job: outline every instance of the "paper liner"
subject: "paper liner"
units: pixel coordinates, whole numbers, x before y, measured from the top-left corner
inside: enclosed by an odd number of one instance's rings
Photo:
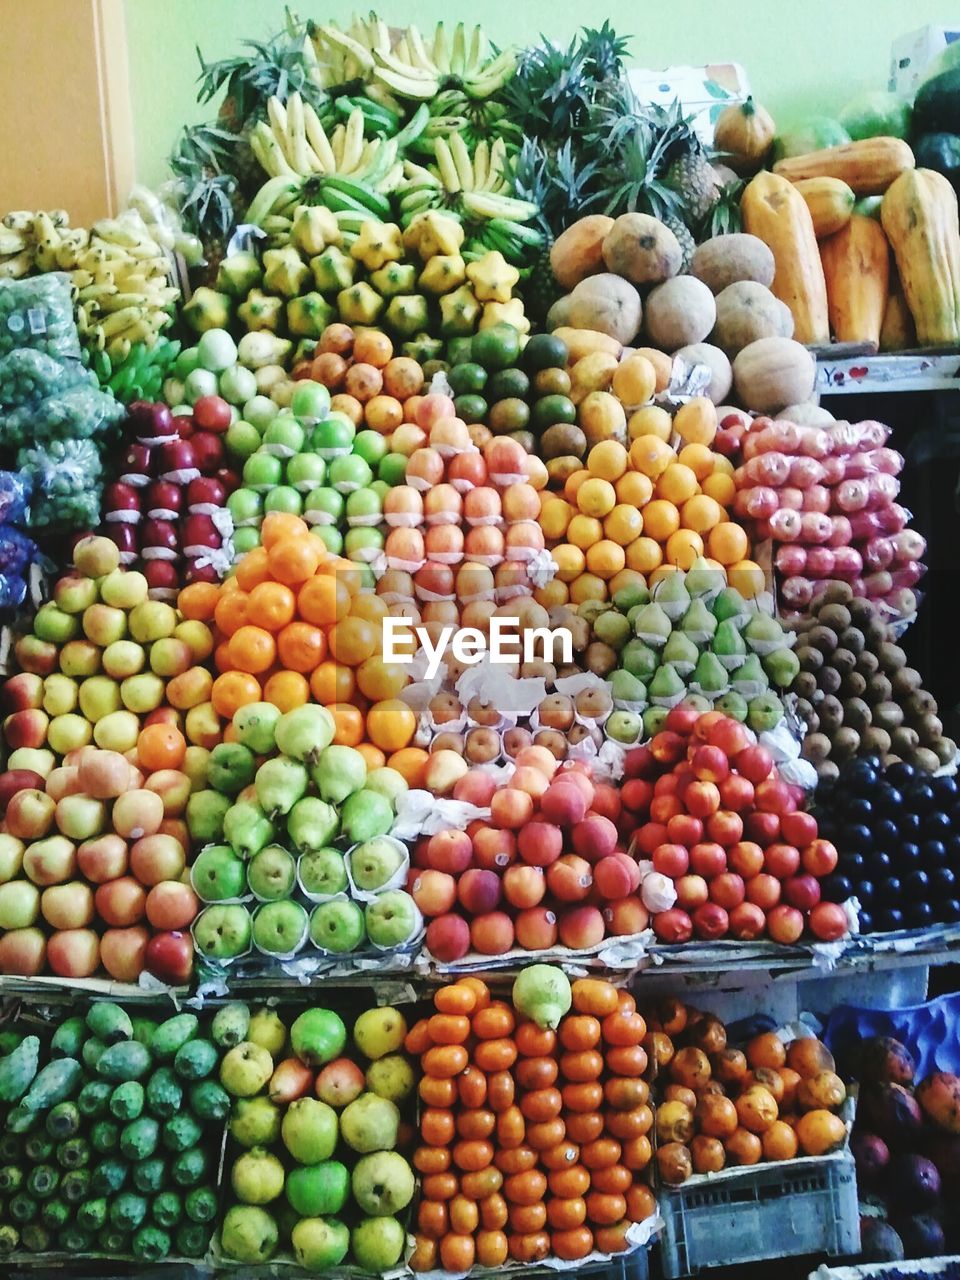
[[[422,514],[414,512],[384,512],[383,518],[385,523],[392,528],[421,528],[423,521]]]
[[[351,897],[360,904],[372,901],[387,891],[404,888],[410,865],[409,851],[402,841],[393,836],[388,835],[374,838],[388,841],[395,850],[402,855],[402,860],[397,869],[384,884],[373,890],[366,890],[358,887],[353,876],[352,857],[356,851],[370,841],[365,841],[352,847],[345,856],[345,862]]]
[[[348,526],[352,528],[361,527],[375,527],[380,525],[383,520],[382,512],[379,512],[366,515],[356,515],[352,516],[348,515],[346,519]]]
[[[479,807],[469,803],[445,797],[437,797],[427,790],[411,789],[397,797],[397,815],[390,834],[405,842],[413,842],[423,835],[430,835],[450,829],[465,830],[467,825],[474,820],[488,821],[492,813],[489,807]]]

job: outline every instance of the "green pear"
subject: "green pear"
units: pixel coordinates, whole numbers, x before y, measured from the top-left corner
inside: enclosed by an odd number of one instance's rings
[[[398,798],[409,789],[409,785],[403,775],[388,765],[372,770],[367,776],[364,785],[367,790],[375,792],[385,797],[395,808]]]
[[[743,637],[751,651],[763,656],[783,647],[783,632],[778,620],[770,615],[756,612],[749,620],[743,631]]]
[[[696,558],[685,576],[685,587],[692,598],[702,597],[711,598],[717,595],[723,588],[725,584],[725,575],[723,570],[709,564],[706,558],[701,556]]]
[[[327,708],[308,702],[282,715],[276,725],[275,736],[278,749],[293,759],[315,765],[324,750],[331,744],[335,731],[334,719]]]
[[[371,1092],[365,1092],[345,1107],[340,1116],[340,1135],[352,1150],[364,1154],[376,1151],[387,1151],[395,1148],[400,1119],[400,1112],[394,1103]]]
[[[616,592],[612,598],[612,603],[620,612],[629,614],[630,610],[637,606],[641,606],[649,602],[649,591],[642,581],[638,580],[630,583]]]
[[[623,648],[631,636],[632,631],[627,617],[614,608],[609,608],[599,614],[593,625],[594,633],[597,639],[618,651]]]
[[[716,655],[709,651],[705,651],[701,655],[691,678],[691,685],[704,695],[713,698],[725,693],[729,686],[729,675]]]
[[[750,615],[750,610],[740,593],[734,587],[724,587],[713,601],[712,610],[718,622],[730,619],[746,620]]]
[[[672,630],[670,618],[661,605],[654,601],[643,607],[636,620],[635,630],[638,637],[651,647],[659,649],[664,645]]]
[[[267,1262],[272,1256],[277,1247],[279,1234],[276,1222],[269,1212],[259,1207],[234,1204],[226,1213],[221,1230],[221,1243],[224,1254],[237,1261],[250,1264]]]
[[[686,684],[676,668],[668,664],[663,664],[655,674],[648,687],[648,693],[652,705],[671,707],[682,699],[686,690]]]
[[[288,814],[305,793],[309,782],[309,777],[306,767],[301,763],[282,755],[266,761],[257,771],[255,780],[256,796],[263,810],[271,817]]]
[[[299,853],[304,854],[329,846],[336,837],[340,826],[337,810],[330,804],[314,796],[305,796],[297,801],[287,816],[287,834]]]
[[[714,708],[729,717],[742,723],[746,722],[748,711],[748,704],[741,694],[732,689],[715,701]]]
[[[367,774],[366,762],[362,754],[351,747],[337,744],[325,748],[311,769],[311,778],[318,789],[322,800],[339,805],[351,794],[364,786]]]
[[[743,698],[748,700],[757,696],[767,689],[768,683],[766,675],[756,654],[749,654],[743,664],[731,675],[731,688]]]
[[[669,708],[665,706],[650,706],[645,709],[642,716],[643,722],[644,736],[648,738],[653,736],[661,730],[669,712]]]
[[[676,572],[669,574],[658,583],[654,591],[654,601],[672,621],[678,620],[686,611],[690,602],[690,595],[685,584],[683,573]]]
[[[710,611],[705,601],[698,597],[692,600],[690,605],[680,622],[679,629],[697,645],[704,645],[712,639],[718,625],[717,620]]]
[[[793,683],[799,673],[800,664],[792,649],[786,648],[781,648],[763,657],[762,664],[764,670],[772,683],[782,689],[788,689]]]
[[[648,681],[657,669],[660,661],[658,654],[649,646],[639,639],[635,639],[628,642],[621,654],[622,667],[639,680]]]
[[[783,703],[777,695],[770,690],[752,699],[749,704],[747,722],[748,726],[758,733],[767,732],[773,730],[781,720],[784,714]]]
[[[689,689],[683,700],[684,705],[690,706],[700,714],[704,714],[714,708],[714,704],[711,701],[701,695],[696,693],[691,693]]]
[[[681,675],[687,675],[694,670],[699,656],[699,651],[696,644],[680,629],[672,632],[663,649],[661,655],[663,663],[672,667]]]
[[[712,651],[726,670],[731,671],[742,665],[747,655],[747,649],[737,624],[730,618],[719,623],[711,645]]]
[[[341,833],[350,845],[357,844],[388,833],[394,821],[394,810],[389,800],[377,792],[365,788],[350,795],[345,802],[340,813]]]
[[[275,839],[276,829],[259,804],[249,801],[237,801],[227,812],[224,817],[224,835],[234,852],[243,859],[250,859]]]
[[[612,675],[609,682],[611,687],[611,694],[618,707],[627,704],[643,706],[647,701],[647,691],[645,685],[635,676],[630,672],[624,669],[618,669]]]
[[[245,705],[236,712],[233,719],[233,724],[240,742],[258,755],[266,755],[275,749],[275,727],[281,715],[280,709],[270,703],[258,702]]]

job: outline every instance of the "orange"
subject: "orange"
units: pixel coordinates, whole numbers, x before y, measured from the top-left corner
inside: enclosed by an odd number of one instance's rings
[[[382,624],[383,618],[389,615],[390,606],[382,597],[365,591],[353,597],[349,612],[351,617],[358,617],[378,625]]]
[[[173,725],[153,723],[141,730],[137,743],[137,755],[140,768],[149,772],[165,769],[178,769],[183,761],[186,750],[186,742],[181,732]]]
[[[326,635],[320,628],[305,622],[295,621],[284,627],[277,637],[277,650],[280,661],[288,670],[306,673],[313,671],[326,656]]]
[[[641,574],[649,573],[656,569],[662,562],[663,554],[660,543],[650,536],[641,536],[628,545],[626,549],[626,563],[629,568]]]
[[[581,468],[571,473],[567,478],[563,487],[563,498],[571,504],[575,504],[577,500],[577,494],[580,487],[584,482],[590,478],[590,472],[585,468]]]
[[[699,492],[699,484],[693,470],[689,467],[674,461],[660,475],[654,488],[657,498],[665,499],[679,506]]]
[[[429,759],[429,754],[421,748],[407,747],[390,755],[387,762],[388,766],[398,771],[404,778],[411,788],[422,788],[424,772]]]
[[[749,541],[746,533],[741,526],[729,521],[721,521],[710,530],[707,540],[707,550],[709,555],[721,564],[726,566],[733,565],[743,560],[749,550]]]
[[[255,674],[260,674],[270,669],[276,657],[277,645],[271,633],[258,626],[245,625],[237,629],[230,638],[228,654],[233,667],[237,670]]]
[[[551,1245],[553,1253],[558,1257],[566,1261],[572,1261],[584,1258],[593,1251],[594,1243],[593,1233],[585,1225],[567,1230],[553,1232],[551,1238]]]
[[[512,1008],[502,1001],[492,1001],[474,1014],[472,1029],[475,1036],[482,1040],[503,1038],[510,1036],[514,1029],[516,1021]]]
[[[409,681],[406,665],[396,663],[388,663],[381,657],[367,658],[356,670],[356,682],[362,694],[375,702],[397,698]]]
[[[291,585],[300,585],[315,574],[323,555],[323,548],[317,539],[306,535],[301,537],[281,537],[268,549],[268,563],[271,574],[276,580]]]
[[[786,1046],[781,1038],[774,1032],[766,1032],[756,1036],[746,1045],[746,1057],[750,1066],[755,1069],[762,1067],[778,1069],[785,1065],[787,1058]]]
[[[356,748],[360,754],[364,757],[368,773],[373,771],[386,765],[386,756],[384,752],[370,743],[359,743]]]
[[[360,328],[356,330],[353,351],[353,357],[356,362],[367,363],[379,369],[385,367],[390,361],[393,355],[393,345],[390,338],[380,330],[372,328]]]
[[[310,700],[310,686],[304,676],[294,671],[279,671],[269,676],[263,687],[263,699],[279,708],[283,713],[305,704]]]
[[[616,492],[609,480],[592,476],[579,487],[577,494],[577,503],[579,511],[585,516],[601,518],[609,513],[616,504]]]
[[[227,637],[231,637],[239,628],[249,621],[248,614],[248,596],[245,591],[234,589],[224,594],[222,593],[216,606],[214,616],[216,625],[222,634]]]
[[[448,1220],[446,1202],[424,1200],[419,1204],[417,1224],[420,1231],[427,1237],[438,1240],[445,1236],[448,1228]]]
[[[185,587],[178,596],[177,605],[184,619],[208,622],[212,620],[220,592],[218,587],[215,583],[195,582]]]
[[[657,383],[657,373],[650,361],[643,356],[633,355],[618,365],[612,380],[612,389],[625,406],[645,405],[654,395]]]
[[[533,595],[534,600],[548,610],[565,605],[569,600],[569,591],[566,584],[556,577],[548,583],[535,589]]]
[[[706,396],[700,396],[689,401],[678,409],[673,421],[674,429],[686,443],[710,445],[716,434],[718,422],[715,405]]]
[[[218,672],[225,672],[233,669],[229,656],[229,642],[225,640],[216,646],[213,656],[214,660],[214,664]]]
[[[543,501],[538,519],[540,525],[546,539],[553,541],[563,538],[574,514],[574,508],[563,499],[549,494]]]
[[[375,704],[368,713],[366,723],[367,733],[371,741],[383,750],[391,752],[400,750],[409,745],[416,730],[416,715],[406,703],[397,698],[392,698]]]
[[[336,703],[327,707],[333,716],[335,725],[335,732],[333,740],[336,744],[357,747],[364,739],[364,714],[359,707],[344,703]]]
[[[699,534],[690,529],[683,528],[670,535],[666,543],[666,557],[669,563],[685,571],[689,570],[697,558],[703,555],[703,541]]]
[[[474,1238],[476,1251],[476,1260],[481,1267],[491,1268],[503,1266],[509,1255],[509,1248],[507,1236],[500,1230],[477,1231]]]
[[[736,491],[736,485],[731,475],[722,473],[716,470],[701,482],[703,492],[718,502],[723,508],[729,508],[735,499]]]
[[[624,547],[628,545],[643,533],[643,517],[635,505],[622,502],[617,504],[605,518],[603,522],[603,530],[605,537]]]
[[[346,583],[339,575],[327,574],[319,574],[304,583],[297,594],[297,609],[300,615],[305,621],[321,626],[327,626],[339,621],[347,615],[350,609],[351,595]]]
[[[688,466],[695,474],[701,485],[705,479],[711,475],[714,469],[714,453],[704,444],[687,444],[680,451],[678,455],[678,462],[683,465]]]
[[[586,562],[584,553],[581,548],[570,543],[564,543],[552,549],[551,555],[557,567],[557,577],[563,582],[568,583],[573,581],[583,572]]]
[[[260,582],[265,581],[269,577],[268,566],[268,555],[266,547],[262,545],[246,553],[235,566],[235,582],[243,591],[248,592]],[[226,581],[221,588],[221,595],[226,585]],[[264,522],[270,517],[265,517]]]
[[[799,1146],[797,1135],[791,1126],[783,1121],[777,1119],[763,1134],[761,1140],[765,1159],[775,1161],[793,1159],[797,1154]]]
[[[752,599],[763,591],[765,583],[763,569],[755,562],[748,559],[742,559],[728,567],[728,584],[736,588],[745,599]]]
[[[705,534],[722,521],[725,513],[722,507],[713,499],[703,494],[699,494],[687,500],[681,508],[681,518],[684,527],[695,531],[700,534]]]
[[[634,355],[642,356],[649,361],[655,371],[656,379],[656,391],[662,391],[666,389],[670,382],[672,376],[673,360],[671,355],[654,347],[640,346],[635,349]]]
[[[593,574],[583,573],[571,584],[570,593],[570,604],[580,605],[588,600],[596,600],[603,601],[607,599],[609,593],[603,579]]]
[[[671,464],[675,464],[676,455],[663,438],[656,434],[637,435],[630,448],[629,457],[633,468],[654,480],[661,476]]]
[[[322,662],[315,668],[310,677],[310,690],[314,699],[323,705],[341,702],[349,702],[356,686],[356,679],[352,668],[328,659]]]
[[[568,542],[584,551],[602,537],[602,525],[600,519],[581,513],[573,517],[567,529],[567,538]],[[611,503],[610,509],[615,504]]]
[[[669,537],[680,528],[680,517],[677,508],[672,501],[657,498],[646,505],[643,512],[645,535],[661,543],[665,543]]]
[[[578,1013],[604,1017],[617,1011],[618,1006],[616,988],[605,980],[592,978],[580,978],[571,985],[573,1007]]]
[[[587,456],[587,467],[592,476],[613,483],[626,473],[628,465],[628,453],[624,446],[615,440],[605,440],[594,446]]]
[[[462,983],[454,983],[438,989],[434,994],[434,1006],[440,1014],[469,1015],[475,1009],[477,1001],[476,993]]]
[[[352,666],[357,666],[373,655],[377,649],[379,637],[379,629],[365,619],[348,616],[334,625],[328,635],[329,649],[332,656],[336,661]]]
[[[640,471],[630,470],[615,483],[615,487],[618,503],[626,503],[641,509],[649,502],[653,495],[653,483],[651,479]]]
[[[331,411],[346,417],[357,427],[361,425],[363,417],[363,404],[352,395],[344,393],[339,393],[331,397]]]
[[[390,395],[403,401],[419,393],[425,383],[422,368],[415,359],[400,356],[391,358],[383,368],[384,390]]]
[[[666,410],[659,406],[650,405],[638,410],[631,415],[628,424],[628,438],[632,442],[643,436],[653,436],[665,442],[669,441],[673,431],[672,418]]]
[[[264,516],[261,527],[261,545],[269,553],[270,549],[279,541],[288,538],[296,538],[303,537],[308,531],[308,525],[299,517],[285,512],[271,512]]]
[[[365,417],[366,425],[373,430],[385,435],[392,433],[403,421],[403,405],[391,395],[376,394],[367,401],[365,408]]]
[[[645,586],[645,579],[643,575],[631,567],[627,566],[616,574],[607,584],[611,596],[628,587]]]
[[[255,676],[239,671],[228,671],[218,676],[214,682],[211,692],[211,702],[218,715],[229,720],[239,708],[250,703],[260,701],[262,697],[261,687]]]
[[[294,618],[298,602],[290,588],[280,583],[269,581],[264,581],[253,588],[248,597],[247,610],[250,621],[256,625],[272,632],[278,631]]]
[[[536,1090],[548,1087],[555,1083],[559,1072],[559,1065],[554,1057],[524,1057],[517,1064],[515,1074],[517,1082],[524,1090]]]
[[[521,1023],[516,1031],[515,1040],[519,1051],[523,1056],[537,1057],[549,1055],[554,1051],[557,1040],[556,1032],[549,1028],[541,1028],[533,1021]]]
[[[626,560],[623,546],[617,542],[607,539],[602,539],[590,547],[586,553],[586,565],[589,572],[605,580],[611,577],[625,567]]]

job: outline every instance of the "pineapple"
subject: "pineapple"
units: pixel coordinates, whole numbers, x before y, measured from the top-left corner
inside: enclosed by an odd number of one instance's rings
[[[557,234],[586,212],[586,191],[597,167],[590,163],[577,170],[570,139],[560,149],[544,147],[535,139],[526,139],[518,157],[513,177],[516,194],[537,204],[541,211],[537,226],[544,238],[544,243],[536,258],[524,287],[524,298],[530,314],[543,320],[552,305],[564,292],[553,276],[550,261],[550,250]]]
[[[715,172],[701,144],[691,135],[692,141],[669,165],[664,178],[665,184],[678,194],[689,221],[698,225],[709,213],[719,197],[719,189]]]
[[[228,239],[246,206],[237,178],[227,169],[237,136],[213,127],[200,125],[185,129],[170,160],[171,168],[178,181],[180,215],[186,230],[198,236],[203,244],[206,264],[200,271],[200,283],[212,285],[224,255]]]
[[[679,242],[683,255],[681,265],[681,271],[688,272],[696,246],[696,240],[686,223],[676,214],[667,214],[661,219],[664,223],[673,233]]]

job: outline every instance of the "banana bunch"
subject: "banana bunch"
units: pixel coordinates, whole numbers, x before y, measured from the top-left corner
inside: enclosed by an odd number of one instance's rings
[[[410,25],[393,47],[378,44],[369,52],[373,60],[375,82],[400,100],[428,101],[448,86],[461,87],[470,99],[485,99],[499,91],[514,74],[516,62],[513,52],[507,49],[492,57],[487,39],[481,27],[477,25],[469,35],[463,23],[458,23],[450,39],[442,22],[437,24],[429,49],[417,27]]]
[[[501,136],[511,150],[519,148],[523,139],[522,129],[510,116],[509,107],[495,99],[471,99],[460,89],[443,89],[429,104],[430,116],[422,133],[412,148],[420,154],[431,154],[436,137],[446,137],[453,133],[461,133],[469,150],[473,151],[482,140],[492,141]]]
[[[88,233],[80,229],[70,231],[68,214],[63,210],[48,211],[16,211],[6,214],[0,225],[0,279],[17,280],[28,275],[64,269],[57,261],[57,249],[65,236],[69,244],[85,248]]]
[[[151,345],[138,340],[127,349],[125,344],[111,356],[107,349],[97,349],[91,354],[90,363],[102,389],[110,391],[116,398],[124,403],[140,400],[156,401],[161,398],[163,381],[168,377],[180,349],[180,343],[161,336]]]
[[[304,55],[312,70],[312,79],[322,89],[329,90],[359,81],[366,81],[369,89],[374,90],[378,87],[371,83],[376,64],[374,54],[375,49],[389,50],[391,46],[390,29],[373,12],[366,20],[355,16],[345,32],[335,22],[320,26],[310,20],[304,45]],[[389,95],[382,92],[369,94],[373,99],[389,103]]]

